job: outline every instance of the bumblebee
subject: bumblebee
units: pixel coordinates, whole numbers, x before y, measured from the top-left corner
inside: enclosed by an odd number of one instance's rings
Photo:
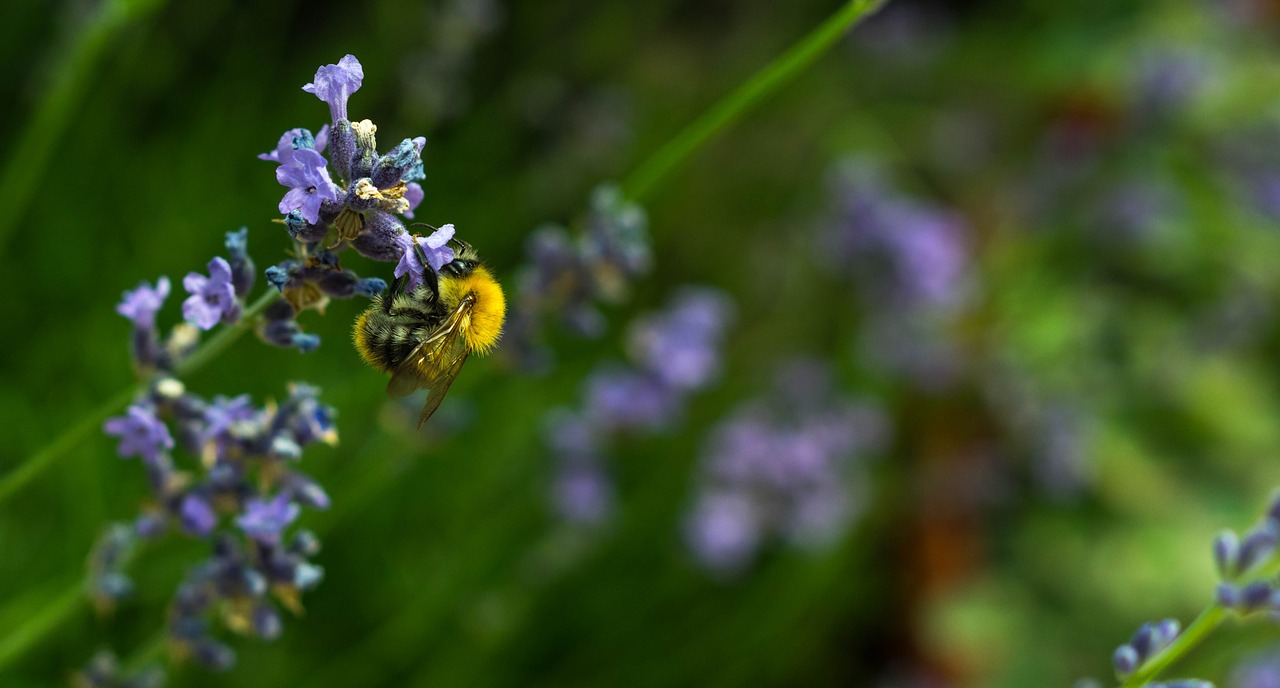
[[[355,346],[366,364],[391,375],[386,392],[393,397],[403,397],[424,388],[429,391],[418,421],[419,429],[436,410],[470,354],[486,354],[495,347],[501,334],[505,313],[505,300],[501,287],[468,244],[455,240],[459,247],[453,261],[443,266],[437,275],[427,271],[426,282],[409,294],[399,294],[399,281],[383,296],[375,297],[371,305],[356,321],[353,334]]]

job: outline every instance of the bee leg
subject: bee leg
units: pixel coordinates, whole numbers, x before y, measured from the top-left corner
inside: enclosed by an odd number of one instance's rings
[[[435,270],[431,268],[424,250],[415,241],[413,247],[416,252],[420,262],[426,268],[423,273],[424,281],[430,290],[432,295],[429,302],[435,302],[439,297],[438,275]]]
[[[395,315],[395,310],[393,306],[396,294],[402,290],[404,285],[407,280],[407,274],[395,279],[387,291],[384,301],[385,311],[387,315]]]

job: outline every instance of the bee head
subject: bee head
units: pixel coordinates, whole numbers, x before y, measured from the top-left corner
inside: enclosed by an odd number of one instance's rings
[[[469,243],[455,239],[450,242],[456,244],[455,259],[442,267],[440,272],[457,277],[469,275],[480,263],[478,255]]]

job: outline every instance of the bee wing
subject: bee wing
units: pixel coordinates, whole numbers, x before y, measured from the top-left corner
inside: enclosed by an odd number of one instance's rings
[[[424,388],[430,390],[419,421],[419,429],[440,404],[449,387],[458,374],[469,353],[465,345],[464,332],[470,321],[471,306],[470,302],[463,302],[405,358],[393,373],[387,387],[387,393],[394,397],[402,397]]]

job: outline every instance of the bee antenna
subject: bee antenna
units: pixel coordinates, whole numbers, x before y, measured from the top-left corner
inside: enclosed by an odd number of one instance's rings
[[[422,222],[415,222],[407,226],[412,227],[425,227],[430,229],[433,231],[437,231],[439,228],[435,226],[428,223]]]

